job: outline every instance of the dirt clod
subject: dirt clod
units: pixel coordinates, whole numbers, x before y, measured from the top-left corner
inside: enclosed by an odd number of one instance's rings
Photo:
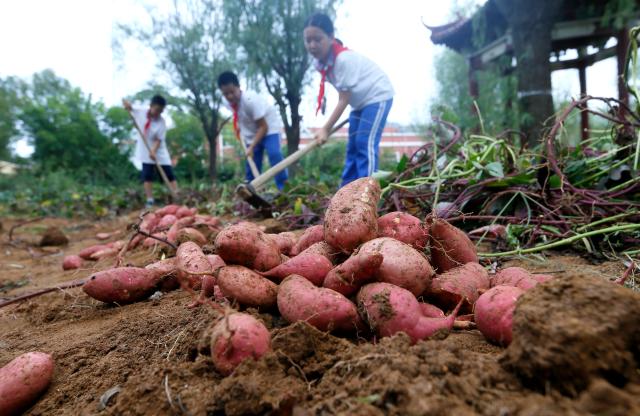
[[[538,286],[524,294],[518,302],[514,316],[513,341],[507,350],[502,362],[505,368],[517,374],[527,386],[540,389],[550,386],[566,394],[574,396],[586,388],[594,378],[603,378],[616,386],[621,387],[630,381],[638,381],[639,376],[637,371],[640,357],[640,322],[637,318],[640,314],[640,294],[600,279],[582,276],[572,276],[554,280]]]
[[[69,241],[68,237],[57,227],[49,227],[43,232],[40,242],[39,246],[59,246],[68,245]]]

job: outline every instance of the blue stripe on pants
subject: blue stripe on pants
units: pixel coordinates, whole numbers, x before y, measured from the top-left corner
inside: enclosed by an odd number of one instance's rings
[[[283,160],[280,145],[280,133],[275,133],[264,137],[256,146],[253,153],[253,159],[259,172],[262,172],[262,163],[265,149],[266,149],[270,165],[273,166]],[[275,179],[276,185],[279,190],[283,189],[284,185],[288,178],[287,170],[286,169],[276,174]],[[246,162],[246,178],[249,182],[254,179],[248,162]]]
[[[379,147],[381,137],[393,99],[368,105],[359,110],[351,112],[349,118],[349,137],[346,156],[345,165],[342,176],[342,182],[341,187],[359,178],[370,176],[378,169]]]

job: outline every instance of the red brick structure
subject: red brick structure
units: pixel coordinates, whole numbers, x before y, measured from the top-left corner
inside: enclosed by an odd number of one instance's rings
[[[418,149],[425,144],[425,137],[419,133],[391,125],[387,125],[384,130],[381,138],[380,149],[381,153],[391,152],[398,162],[403,155],[410,156]],[[233,158],[238,156],[229,138],[226,138],[223,142],[222,135],[219,139],[219,153],[222,159],[229,157]],[[313,135],[317,128],[308,128],[301,131],[300,148],[304,148],[309,142],[313,140]],[[342,128],[337,133],[332,136],[330,140],[337,140],[346,141],[348,136],[348,128]],[[286,139],[283,133],[282,138],[282,146],[286,148]]]

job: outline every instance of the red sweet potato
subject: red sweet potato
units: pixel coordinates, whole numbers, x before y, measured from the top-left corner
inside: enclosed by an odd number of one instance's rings
[[[232,313],[223,318],[214,325],[211,334],[211,354],[214,365],[219,372],[224,375],[229,375],[243,361],[249,359],[257,360],[271,349],[271,340],[269,332],[262,322],[250,315],[245,313]]]
[[[193,242],[200,246],[204,246],[207,242],[206,237],[199,231],[193,228],[187,227],[178,231],[177,236],[177,243],[183,243],[189,241]]]
[[[145,269],[150,270],[157,274],[161,278],[158,289],[165,293],[179,288],[179,282],[177,279],[177,268],[175,260],[176,260],[175,256],[170,258],[167,258],[145,266]]]
[[[254,226],[249,226],[245,224],[237,224],[226,227],[216,236],[215,243],[215,249],[217,254],[228,264],[238,264],[259,271],[266,271],[278,266],[281,262],[281,254],[276,243],[264,233]]]
[[[303,234],[299,237],[294,245],[290,251],[291,256],[296,256],[309,247],[324,240],[324,225],[316,225],[310,227],[305,230]]]
[[[166,234],[166,240],[171,243],[175,245],[177,245],[176,244],[178,240],[178,234],[180,230],[180,225],[176,221],[169,229]]]
[[[54,361],[51,355],[41,352],[28,352],[17,357],[1,368],[0,369],[0,413],[7,416],[18,415],[30,407],[36,400],[47,388],[53,376],[54,365]]]
[[[107,245],[101,244],[99,245],[95,245],[85,248],[78,253],[78,256],[85,260],[92,260],[91,255],[96,252],[111,248]]]
[[[397,240],[387,237],[383,237],[367,242],[361,246],[360,251],[361,255],[368,255],[372,253],[380,253],[383,257],[383,262],[377,270],[374,276],[377,281],[389,283],[405,288],[417,296],[421,295],[427,288],[434,274],[433,270],[425,256],[410,246]]]
[[[316,287],[309,281],[301,276],[291,275],[284,280],[280,285],[277,296],[277,303],[280,313],[284,319],[291,323],[299,321],[305,321],[322,331],[352,331],[361,325],[356,307],[351,301],[341,294],[330,289]]]
[[[464,265],[457,267],[437,276],[432,280],[430,288],[427,291],[429,299],[434,303],[447,309],[451,309],[461,301],[463,301],[462,308],[463,312],[470,312],[474,304],[480,295],[480,291],[488,290],[490,286],[490,280],[487,272],[479,263],[468,263]]]
[[[357,295],[358,309],[362,317],[374,332],[383,337],[391,336],[399,332],[405,332],[411,339],[413,343],[431,336],[440,330],[446,329],[451,330],[458,311],[459,304],[449,316],[436,318],[424,316],[422,308],[414,295],[410,291],[388,283],[371,283],[362,287]]]
[[[82,267],[83,261],[83,260],[80,256],[76,255],[69,255],[64,257],[62,266],[64,271],[65,270],[70,270],[77,269],[81,267]]]
[[[143,235],[139,234],[132,239],[128,246],[129,251],[130,250],[132,250],[135,248],[146,239],[145,238]]]
[[[474,307],[474,315],[477,326],[486,339],[494,343],[505,346],[509,345],[512,339],[513,315],[518,297],[522,295],[524,291],[518,287],[499,285],[490,289],[479,297]]]
[[[99,250],[91,254],[90,259],[91,260],[99,260],[103,258],[113,257],[117,255],[120,250],[119,248],[114,247],[111,247],[100,250]]]
[[[444,318],[445,316],[444,312],[439,308],[436,306],[426,303],[420,302],[419,305],[423,316],[433,318]],[[460,319],[460,317],[457,318]]]
[[[217,272],[217,283],[225,297],[232,298],[242,305],[255,307],[270,308],[276,305],[277,300],[278,286],[266,278],[251,270],[243,266],[232,265],[220,268]]]
[[[319,254],[329,259],[335,265],[338,259],[341,255],[337,250],[324,241],[321,241],[310,246],[300,253],[299,254]]]
[[[531,276],[533,275],[525,269],[518,267],[508,267],[498,271],[491,279],[491,287],[502,285],[517,287],[525,291],[535,287],[539,282]]]
[[[326,276],[322,286],[336,291],[346,296],[349,296],[357,292],[360,286],[374,278],[376,272],[380,267],[383,261],[383,256],[380,252],[371,251],[363,252],[357,251],[344,262],[331,270]]]
[[[155,231],[160,220],[164,214],[162,215],[150,213],[143,217],[143,220],[140,225],[140,230],[141,230],[147,233],[151,233]]]
[[[218,269],[222,267],[226,266],[226,264],[223,259],[219,256],[217,255],[210,254],[206,255],[206,257],[209,262],[210,263],[213,270],[214,275]]]
[[[271,278],[277,281],[281,281],[290,275],[295,274],[304,277],[317,286],[321,286],[328,272],[333,268],[333,264],[324,256],[317,254],[304,253],[294,257],[286,261],[272,269],[266,272],[261,273],[263,276]]]
[[[268,234],[269,237],[272,238],[278,247],[281,253],[286,255],[290,255],[293,248],[297,241],[297,236],[292,232],[284,232],[276,234]]]
[[[170,204],[156,210],[154,213],[160,217],[160,218],[166,215],[170,214],[175,215],[180,206],[174,204]]]
[[[154,290],[157,286],[161,278],[158,273],[151,270],[134,267],[123,267],[105,270],[92,275],[83,286],[83,291],[91,297],[106,303],[112,303],[123,304],[135,302],[147,298]]]
[[[171,214],[166,214],[168,215],[163,216],[158,223],[156,229],[161,230],[167,229],[178,220],[176,216]]]
[[[439,273],[443,273],[455,267],[463,265],[470,262],[478,263],[478,259],[476,247],[466,234],[461,230],[453,226],[444,220],[428,216],[426,220],[428,227],[429,239],[429,243],[431,254],[431,263]]]
[[[190,241],[181,244],[176,252],[176,265],[178,270],[187,274],[196,276],[199,275],[209,275],[213,274],[213,269],[211,264],[200,247],[195,243]]]
[[[184,217],[179,217],[179,218],[176,222],[180,228],[188,227],[192,225],[196,222],[196,218],[193,216],[188,216]]]
[[[427,246],[428,238],[428,234],[419,219],[407,213],[397,211],[386,214],[378,219],[378,237],[389,237],[405,243],[421,251]]]
[[[195,216],[197,212],[197,208],[189,208],[185,206],[180,206],[175,213],[175,216],[180,219],[186,217],[191,217]]]
[[[377,213],[377,205],[380,198],[381,190],[378,181],[369,177],[364,177],[356,180],[346,185],[336,192],[331,199],[325,214],[324,223],[324,240],[332,246],[344,253],[349,254],[362,244],[377,237],[378,232]]]
[[[96,239],[99,240],[106,240],[110,238],[112,234],[110,233],[101,232],[96,234]]]

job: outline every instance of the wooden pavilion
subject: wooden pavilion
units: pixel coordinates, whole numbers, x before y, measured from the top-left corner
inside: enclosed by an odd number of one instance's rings
[[[627,90],[622,78],[629,41],[629,28],[640,23],[640,0],[636,0],[636,6],[630,15],[626,14],[623,18],[621,27],[615,27],[613,20],[622,16],[606,16],[606,0],[564,0],[564,4],[551,32],[551,71],[576,68],[579,74],[580,88],[581,95],[586,95],[586,68],[601,60],[617,56],[618,90],[619,99],[627,103],[629,98]],[[434,44],[444,45],[464,55],[469,61],[469,92],[472,97],[477,98],[479,93],[476,72],[486,68],[500,58],[506,56],[514,56],[511,28],[494,0],[488,0],[471,18],[460,18],[456,21],[442,26],[426,26],[431,32],[431,39]],[[588,114],[582,111],[581,128],[583,139],[588,133]],[[578,56],[574,59],[561,59],[569,49],[576,49]],[[508,72],[515,70],[517,65],[514,58]],[[617,39],[614,46],[607,46],[611,38]],[[519,92],[517,98],[521,98],[523,93]],[[536,7],[535,2],[531,2],[531,7]],[[524,93],[534,94],[538,91]]]

